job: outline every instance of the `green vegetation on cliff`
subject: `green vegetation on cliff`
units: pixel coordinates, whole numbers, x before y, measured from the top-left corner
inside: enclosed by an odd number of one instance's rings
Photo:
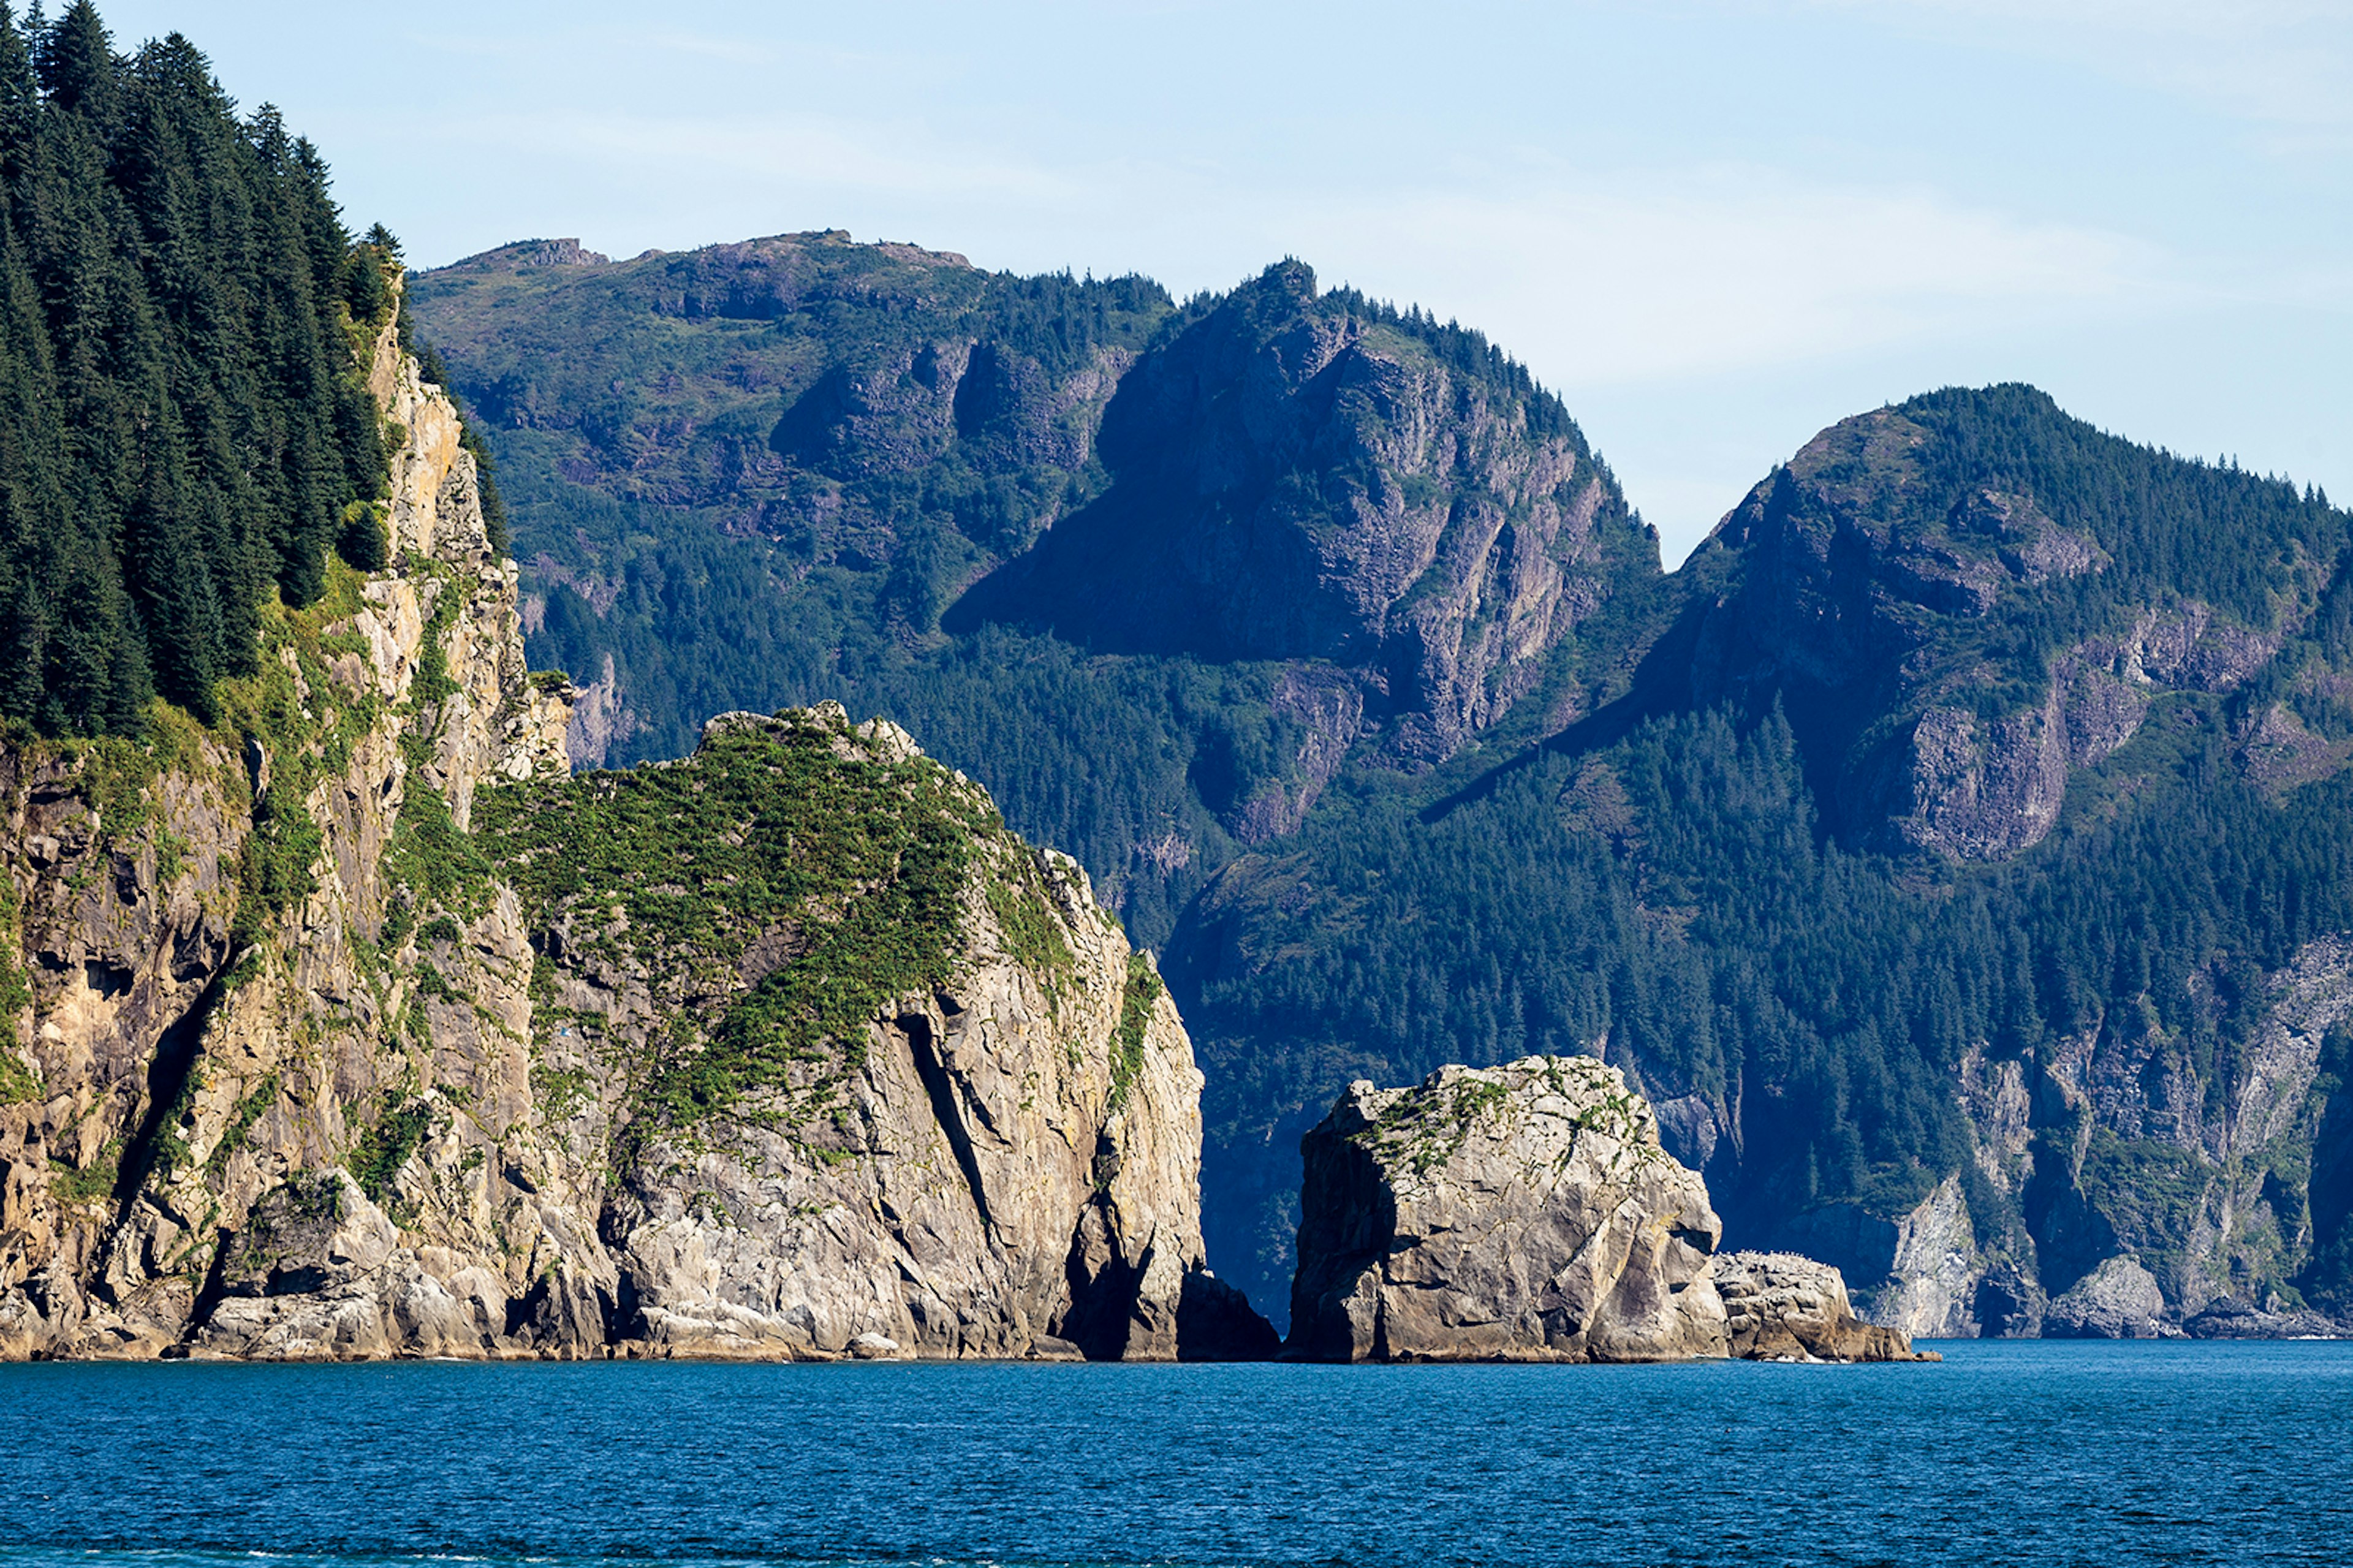
[[[828,1110],[844,1071],[860,1059],[868,1022],[892,1001],[945,983],[962,935],[962,895],[977,847],[1003,832],[994,812],[937,764],[921,758],[892,763],[844,755],[843,731],[816,716],[792,714],[718,732],[685,762],[484,791],[476,800],[476,839],[523,896],[527,922],[560,962],[586,970],[645,974],[682,1008],[648,1058],[628,1062],[639,1112],[671,1134],[745,1119],[802,1123]]]
[[[1538,520],[1453,469],[1442,483],[1394,464],[1415,374],[1443,367],[1461,441],[1557,437],[1589,462],[1564,410],[1480,338],[1313,284],[1296,266],[1178,307],[1134,284],[1053,284],[1070,329],[1009,347],[975,302],[1018,286],[922,253],[805,237],[620,264],[499,252],[419,280],[418,316],[491,425],[513,484],[539,659],[615,680],[615,755],[673,752],[702,710],[834,696],[896,719],[988,785],[1020,831],[1078,854],[1165,965],[1208,1069],[1207,1226],[1221,1269],[1276,1300],[1290,1245],[1294,1139],[1352,1077],[1402,1082],[1445,1062],[1603,1049],[1672,1102],[1667,1135],[1717,1178],[1736,1237],[1835,1247],[1815,1226],[1904,1212],[1948,1177],[1963,1184],[1980,1245],[2061,1288],[2128,1232],[2152,1258],[2186,1258],[2185,1214],[2239,1215],[2206,1277],[2345,1299],[2327,1159],[2297,1152],[2344,1135],[2324,1095],[2263,1174],[2191,1159],[2179,1202],[2128,1202],[2113,1173],[2157,1167],[2136,1152],[2080,1162],[2058,1122],[2024,1133],[2037,1152],[1998,1183],[1978,1160],[1958,1080],[2016,1069],[2040,1106],[2064,1052],[2177,1062],[2209,1120],[2232,1104],[2281,973],[2312,941],[2353,930],[2342,764],[2353,735],[2353,616],[2346,514],[2285,484],[2138,447],[2070,419],[2031,388],[1944,391],[1836,426],[1767,480],[1683,573],[1662,576],[1610,489],[1582,565],[1600,601],[1500,691],[1475,731],[1398,749],[1465,671],[1369,633],[1329,591],[1373,594],[1394,520],[1435,495],[1450,508],[1440,561],[1483,515],[1516,531]],[[1366,348],[1294,384],[1282,375],[1344,329]],[[2264,1182],[2302,1197],[2255,1210],[2225,1193]],[[1304,574],[1268,542],[1310,541],[1322,564]],[[1119,389],[1066,379],[1092,353]]]
[[[151,692],[213,719],[215,681],[253,669],[260,605],[273,594],[298,606],[320,596],[333,551],[367,568],[383,564],[385,542],[367,501],[384,491],[385,456],[376,412],[355,367],[354,346],[390,307],[383,246],[353,243],[329,196],[325,163],[269,109],[240,120],[195,47],[176,35],[119,58],[89,0],[27,31],[0,12],[0,715],[49,733],[137,733]]]

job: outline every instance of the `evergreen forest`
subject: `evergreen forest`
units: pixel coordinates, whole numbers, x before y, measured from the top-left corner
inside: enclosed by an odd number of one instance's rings
[[[1317,340],[1352,331],[1388,363],[1443,366],[1460,450],[1482,398],[1515,409],[1516,442],[1575,433],[1565,409],[1482,338],[1354,295],[1271,283],[1177,305],[1137,280],[1017,279],[834,234],[546,267],[520,246],[418,279],[419,315],[501,452],[537,623],[533,658],[611,684],[615,759],[683,752],[703,712],[830,699],[904,722],[930,752],[987,784],[1016,830],[1077,853],[1162,962],[1208,1072],[1205,1223],[1216,1268],[1279,1310],[1295,1218],[1296,1140],[1352,1077],[1398,1084],[1448,1063],[1587,1050],[1626,1067],[1662,1105],[1672,1148],[1707,1172],[1735,1243],[1797,1245],[1840,1262],[1864,1293],[1892,1267],[1899,1219],[1956,1188],[1979,1268],[2054,1295],[2119,1250],[2142,1258],[2173,1291],[2353,1304],[2353,1113],[2343,1025],[2329,1027],[2286,1131],[2253,1144],[2232,1130],[2299,963],[2353,929],[2353,656],[2347,516],[2315,492],[2099,433],[2024,386],[1938,392],[1836,427],[1764,480],[1691,562],[1670,574],[1611,484],[1576,566],[1595,600],[1489,721],[1431,766],[1383,748],[1414,699],[1409,675],[1351,654],[1259,658],[1190,611],[1169,618],[1120,577],[1121,537],[1089,557],[1113,569],[1090,581],[1050,549],[1058,531],[1176,537],[1199,526],[1178,506],[1114,505],[1132,466],[1169,494],[1198,480],[1175,461]],[[1286,526],[1324,549],[1375,494],[1451,508],[1427,593],[1485,493],[1457,467],[1384,474],[1335,415],[1357,368],[1336,361],[1294,393],[1324,423],[1264,481],[1282,510],[1227,508],[1196,542],[1152,556],[1173,586],[1186,552]],[[2036,756],[2040,831],[1953,852],[1983,825],[1950,805]],[[1916,773],[1915,736],[1931,720],[1978,737],[1965,790]],[[1294,695],[1345,681],[1367,694],[1354,732]],[[1083,377],[1091,358],[1124,373],[1109,399]],[[1996,1125],[2006,1082],[2030,1105],[2020,1126]],[[1272,795],[1309,804],[1287,816],[1250,809]]]
[[[212,78],[206,58],[177,34],[120,57],[90,0],[78,0],[54,18],[0,15],[0,718],[42,735],[139,734],[153,696],[212,720],[216,680],[248,672],[258,647],[257,609],[272,593],[299,606],[320,595],[332,552],[364,569],[384,565],[387,545],[374,501],[385,489],[386,441],[354,356],[393,308],[393,242],[382,230],[358,243],[341,223],[322,155],[268,107],[242,115]]]

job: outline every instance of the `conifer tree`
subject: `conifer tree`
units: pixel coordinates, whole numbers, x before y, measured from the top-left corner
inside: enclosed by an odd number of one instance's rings
[[[0,4],[0,717],[53,733],[133,731],[153,693],[211,718],[216,680],[251,669],[264,595],[306,604],[324,588],[328,555],[339,548],[365,569],[384,564],[385,542],[360,502],[383,493],[386,464],[377,414],[352,360],[350,324],[378,327],[392,307],[386,247],[353,244],[331,197],[325,162],[269,107],[241,121],[195,46],[176,34],[120,57],[90,0],[77,0],[50,22],[36,5],[20,26]]]

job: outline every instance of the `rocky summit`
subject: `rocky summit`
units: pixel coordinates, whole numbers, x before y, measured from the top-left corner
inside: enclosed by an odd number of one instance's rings
[[[267,612],[259,675],[222,684],[227,717],[211,728],[158,704],[149,741],[25,742],[0,750],[8,1035],[0,1040],[0,1355],[345,1359],[386,1356],[1187,1357],[1267,1352],[1273,1332],[1204,1268],[1198,1196],[1201,1079],[1174,1004],[1071,861],[1015,839],[981,788],[926,758],[890,723],[853,726],[839,707],[713,720],[695,757],[656,768],[572,777],[563,751],[571,689],[524,666],[513,566],[493,551],[457,413],[386,324],[362,369],[397,444],[385,516],[396,564],[367,573],[337,562],[317,603]]]
[[[2022,1334],[2109,1259],[2154,1278],[2173,1330],[2217,1303],[2353,1319],[2353,516],[2311,489],[2138,446],[2079,421],[2030,386],[1950,387],[1837,421],[1774,466],[1673,572],[1566,406],[1476,332],[1318,283],[1296,263],[1181,304],[1147,280],[995,275],[950,255],[808,233],[613,263],[559,242],[499,250],[419,278],[410,301],[512,479],[523,616],[536,658],[583,673],[573,756],[598,763],[681,754],[707,712],[834,700],[892,717],[988,787],[1017,831],[1070,852],[1165,969],[1205,1068],[1205,1227],[1221,1269],[1271,1303],[1293,1276],[1298,1142],[1353,1077],[1407,1084],[1447,1062],[1603,1051],[1658,1108],[1669,1150],[1707,1179],[1735,1243],[1835,1262],[1864,1314],[1922,1335]],[[2067,1307],[2052,1328],[2126,1321]]]
[[[1414,1088],[1383,1090],[1359,1079],[1303,1142],[1305,1178],[1289,1356],[1310,1360],[1643,1362],[1721,1357],[1865,1361],[1913,1360],[1907,1337],[1856,1320],[1836,1268],[1788,1256],[1715,1255],[1723,1229],[1701,1179],[1662,1149],[1655,1114],[1615,1068],[1584,1057],[1531,1057],[1493,1070],[1447,1066]]]

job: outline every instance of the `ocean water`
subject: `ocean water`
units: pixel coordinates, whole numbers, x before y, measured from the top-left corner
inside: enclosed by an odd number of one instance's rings
[[[2353,1343],[1946,1343],[1940,1366],[1345,1367],[973,1364],[396,1364],[280,1367],[179,1363],[0,1365],[0,1566],[326,1568],[470,1558],[498,1563],[1491,1564],[2339,1563],[2353,1556]]]

